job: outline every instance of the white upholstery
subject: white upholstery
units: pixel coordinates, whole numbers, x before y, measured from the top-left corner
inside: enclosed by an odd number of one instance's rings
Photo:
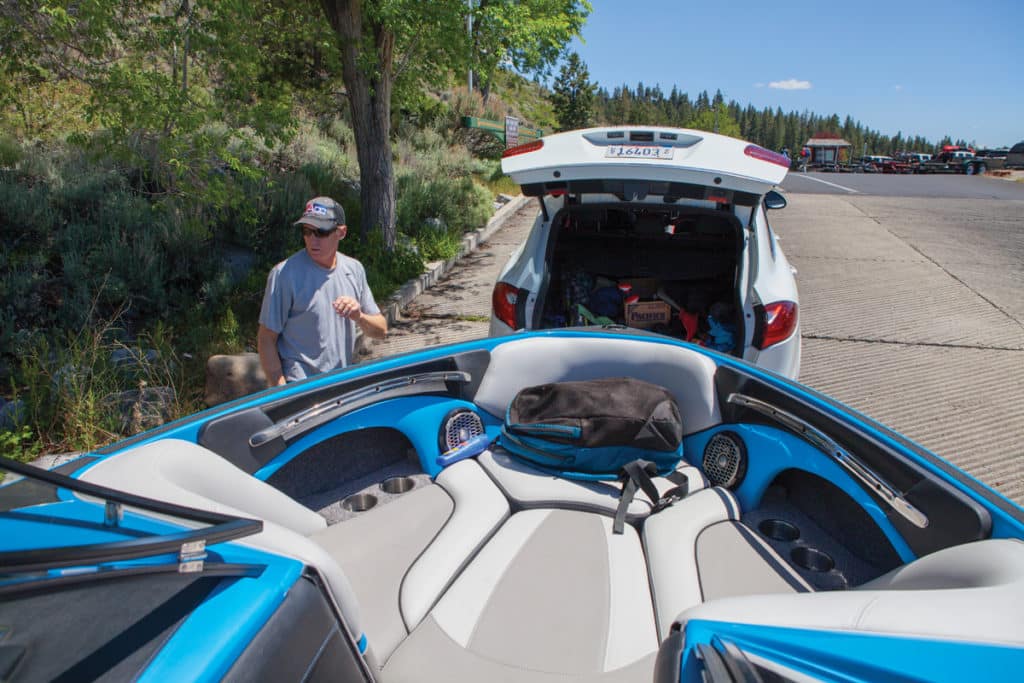
[[[622,489],[621,483],[615,482],[573,480],[560,478],[532,467],[500,450],[494,451],[486,450],[477,457],[477,461],[508,498],[522,508],[535,508],[548,507],[576,509],[614,515],[617,509]],[[627,510],[627,521],[634,522],[649,515],[652,509],[652,502],[642,490],[638,490]],[[691,494],[706,487],[707,480],[700,470],[681,462],[677,471],[685,475],[689,483],[688,490]],[[662,477],[655,477],[653,481],[659,493],[663,494],[677,485]]]
[[[538,337],[511,341],[502,344],[492,351],[491,360],[474,399],[478,406],[495,416],[503,418],[509,404],[519,390],[529,386],[559,381],[578,381],[613,377],[628,376],[662,386],[674,394],[681,414],[684,433],[696,433],[720,423],[720,413],[714,388],[715,362],[698,353],[674,345],[644,344],[639,354],[636,344],[624,339]]]
[[[697,619],[834,631],[872,632],[913,637],[999,643],[1019,648],[1024,643],[1024,575],[1024,543],[1014,539],[990,539],[944,549],[900,567],[875,580],[851,590],[794,595],[764,595],[716,600],[683,612],[676,620],[681,624]]]
[[[83,474],[81,479],[139,495],[199,509],[266,520],[307,536],[328,526],[325,519],[278,490],[237,467],[219,455],[195,443],[177,439],[163,439],[132,448],[116,456],[98,461]]]
[[[454,500],[454,512],[437,536],[409,569],[402,584],[400,596],[401,612],[408,628],[412,630],[424,617],[464,564],[476,550],[509,515],[508,502],[477,464],[470,460],[465,460],[443,470],[435,480]]]

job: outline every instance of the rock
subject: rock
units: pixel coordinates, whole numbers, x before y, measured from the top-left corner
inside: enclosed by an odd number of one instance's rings
[[[172,419],[176,393],[173,387],[146,387],[144,383],[140,383],[140,388],[110,394],[103,398],[104,403],[116,409],[120,417],[120,431],[124,434],[136,434],[163,424]]]
[[[110,355],[111,364],[115,367],[122,368],[133,368],[144,364],[149,365],[156,363],[159,359],[159,355],[157,351],[153,349],[129,348],[126,347],[113,350]]]
[[[5,431],[14,430],[24,424],[25,418],[25,406],[23,401],[17,399],[10,401],[0,397],[0,431]]]
[[[214,355],[209,358],[206,365],[206,387],[205,402],[209,407],[267,388],[266,377],[261,367],[257,353],[243,353],[234,355]]]

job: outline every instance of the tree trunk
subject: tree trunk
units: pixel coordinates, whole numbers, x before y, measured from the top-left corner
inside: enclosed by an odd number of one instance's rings
[[[394,35],[376,23],[364,24],[361,0],[321,0],[326,16],[340,39],[343,75],[351,112],[360,171],[361,230],[364,236],[372,229],[381,229],[387,249],[393,249],[396,237],[395,214],[395,186],[390,143],[390,112],[393,81],[393,61]],[[373,50],[375,63],[360,67],[368,61],[360,55],[362,49]]]

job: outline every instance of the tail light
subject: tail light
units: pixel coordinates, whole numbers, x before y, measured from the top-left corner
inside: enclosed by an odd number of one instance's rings
[[[533,141],[507,149],[502,154],[502,158],[505,158],[539,150],[543,147],[543,139]]]
[[[517,312],[521,294],[526,294],[512,285],[504,282],[499,282],[495,285],[492,295],[492,305],[495,316],[513,330],[523,327],[518,320]]]
[[[788,339],[795,331],[798,321],[798,306],[795,302],[787,301],[779,301],[757,307],[757,327],[755,331],[753,343],[755,347],[762,350]]]
[[[744,153],[748,156],[757,159],[778,165],[788,169],[791,165],[791,161],[788,156],[766,149],[756,145],[750,144],[744,149]]]

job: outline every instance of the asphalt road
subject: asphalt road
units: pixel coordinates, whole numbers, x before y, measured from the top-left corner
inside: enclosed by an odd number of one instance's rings
[[[911,176],[824,174],[792,174],[783,184],[790,206],[769,216],[797,273],[804,352],[801,381],[890,426],[947,459],[1022,505],[1024,500],[1024,185],[988,178],[956,176]],[[534,203],[520,210],[479,249],[460,261],[449,275],[406,305],[385,341],[370,344],[364,359],[487,335],[491,288],[504,261],[526,236],[536,214]],[[814,177],[846,186],[856,193],[809,180]]]
[[[818,194],[865,195],[896,197],[968,198],[980,199],[1024,200],[1024,183],[1008,181],[988,176],[944,175],[901,175],[869,173],[850,173],[790,172],[781,186],[785,192]]]

